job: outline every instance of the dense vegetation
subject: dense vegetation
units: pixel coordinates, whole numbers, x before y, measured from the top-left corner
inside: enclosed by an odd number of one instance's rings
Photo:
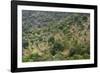
[[[34,11],[29,11],[23,10],[22,13],[22,42],[23,54],[22,58],[23,62],[27,62],[42,61],[47,61],[64,60],[72,60],[89,59],[90,57],[90,23],[90,15],[86,13],[76,13],[58,12],[52,12]]]

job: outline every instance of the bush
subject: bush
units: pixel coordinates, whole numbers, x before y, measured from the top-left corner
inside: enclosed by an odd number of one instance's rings
[[[38,21],[36,24],[32,24],[35,22],[29,24],[25,24],[29,22],[27,21],[23,21],[22,40],[22,46],[23,50],[29,49],[30,51],[34,51],[32,50],[36,49],[39,51],[36,53],[29,53],[26,56],[27,53],[24,54],[22,59],[24,63],[25,62],[43,61],[58,60],[70,60],[85,59],[89,59],[90,57],[90,33],[89,14],[71,13],[65,15],[66,13],[65,12],[63,18],[61,18],[61,16],[56,17],[54,16],[61,15],[62,13],[59,14],[59,13],[46,12],[48,13],[43,12],[41,13],[46,13],[42,16],[40,11],[37,16],[33,19],[37,21]],[[30,22],[29,18],[28,19],[26,19]],[[34,16],[30,16],[28,17],[33,17]],[[38,24],[38,22],[41,21],[41,22]],[[33,11],[33,15],[35,15],[34,13]],[[39,54],[42,53],[42,55]],[[47,14],[48,15],[44,15],[46,14]],[[52,16],[50,15],[54,15]],[[32,18],[31,20],[33,20]],[[43,23],[42,21],[43,20]]]

